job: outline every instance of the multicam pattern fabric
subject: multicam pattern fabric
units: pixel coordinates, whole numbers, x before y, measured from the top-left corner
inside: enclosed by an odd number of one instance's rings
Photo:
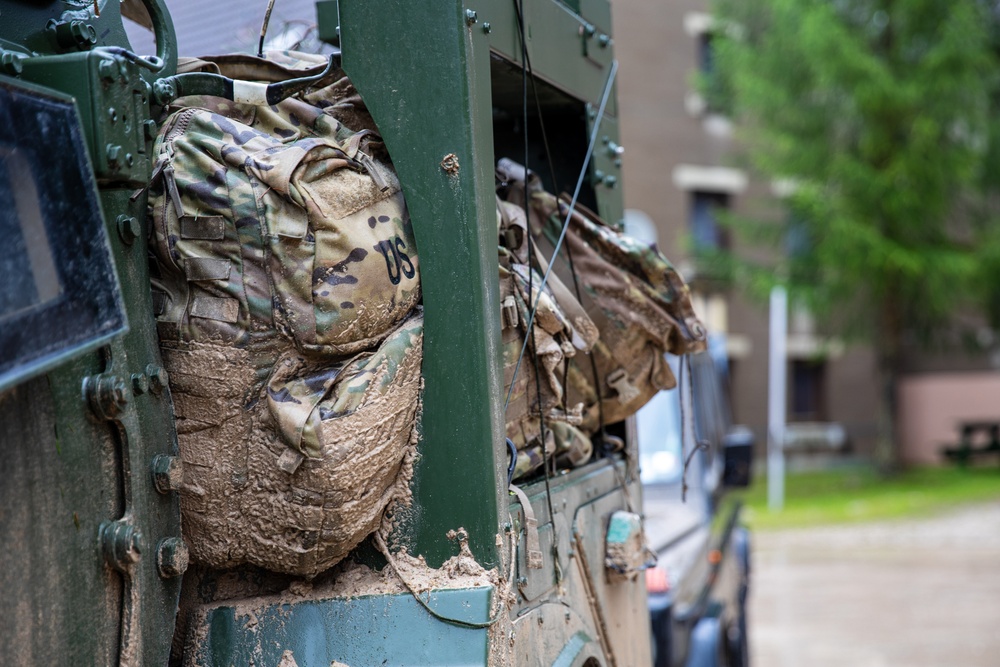
[[[153,147],[157,160],[149,189],[153,232],[151,268],[161,344],[174,398],[180,450],[188,480],[181,494],[185,536],[195,560],[221,568],[248,562],[275,571],[311,576],[333,565],[380,525],[387,508],[408,498],[421,389],[422,322],[418,260],[404,198],[370,116],[347,77],[338,71],[306,91],[276,105],[259,107],[211,97],[188,97],[175,101]],[[211,71],[238,79],[271,82],[320,72],[326,60],[281,53],[268,59],[237,55],[185,61],[181,71]]]
[[[166,307],[159,320],[176,324],[180,340],[222,339],[238,344],[257,324],[272,327],[304,351],[335,355],[353,353],[375,344],[419,302],[418,262],[411,227],[399,184],[392,171],[363,152],[376,137],[366,132],[351,133],[329,117],[313,126],[316,135],[284,143],[271,134],[203,109],[189,108],[176,113],[167,123],[155,148],[158,158],[151,195],[156,246]]]
[[[587,355],[579,354],[568,361],[565,385],[566,403],[585,405],[580,429],[594,434],[602,423],[620,422],[640,409],[657,391],[674,387],[677,383],[663,357],[664,353],[683,354],[705,349],[706,332],[691,306],[689,289],[672,265],[657,251],[622,234],[577,203],[569,221],[563,253],[571,254],[581,292],[579,301],[601,335]],[[538,177],[531,175],[525,185],[523,168],[509,161],[502,161],[498,170],[511,185],[509,199],[523,205],[527,194],[529,226],[542,251],[550,254],[554,248],[550,240],[558,236],[569,214],[568,203],[542,190]],[[553,275],[568,269],[561,263]],[[564,274],[563,281],[568,284],[573,277]]]
[[[529,260],[526,213],[518,205],[497,200],[502,320],[502,344],[504,368],[504,396],[511,395],[506,410],[506,435],[518,450],[513,479],[519,479],[543,466],[542,434],[544,422],[547,453],[558,458],[563,465],[580,465],[590,459],[590,439],[571,426],[581,422],[583,404],[566,404],[563,384],[566,374],[567,360],[577,354],[578,350],[588,351],[596,339],[596,329],[581,308],[556,279],[542,290],[542,276],[526,264]],[[530,333],[528,329],[531,308],[529,304],[537,305]],[[528,338],[524,357],[519,356]]]
[[[179,450],[184,464],[185,484],[180,496],[184,535],[194,561],[222,569],[248,563],[278,572],[311,577],[333,566],[383,523],[386,511],[407,502],[416,451],[414,429],[420,406],[421,378],[422,316],[419,310],[376,349],[337,365],[317,364],[315,359],[289,346],[279,361],[264,398],[248,405],[243,401],[254,381],[254,367],[245,348],[198,342],[164,342],[163,347],[177,414]],[[289,446],[288,440],[301,437],[307,456]]]

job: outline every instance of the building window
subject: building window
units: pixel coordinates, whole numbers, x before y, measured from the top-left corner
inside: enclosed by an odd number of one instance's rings
[[[825,362],[820,360],[791,360],[790,365],[791,383],[789,421],[821,421],[825,420],[824,399]]]
[[[713,45],[714,40],[714,36],[712,32],[702,32],[697,38],[698,58],[698,62],[700,73],[704,76],[708,77],[714,74],[715,70],[715,57]]]
[[[691,194],[690,223],[690,231],[695,251],[711,251],[727,248],[729,244],[727,231],[720,221],[720,212],[729,208],[729,195],[724,193],[695,191]]]

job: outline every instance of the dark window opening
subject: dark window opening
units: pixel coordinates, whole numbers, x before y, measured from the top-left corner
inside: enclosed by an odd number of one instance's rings
[[[790,366],[791,384],[789,421],[821,421],[825,420],[824,397],[825,362],[810,360],[792,360]]]
[[[696,191],[691,193],[690,224],[690,231],[695,251],[708,251],[728,248],[729,240],[727,231],[720,222],[720,212],[729,208],[729,195],[721,193]]]

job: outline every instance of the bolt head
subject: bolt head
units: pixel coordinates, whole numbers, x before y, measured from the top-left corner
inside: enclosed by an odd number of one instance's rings
[[[131,375],[132,387],[133,393],[137,395],[142,395],[149,389],[148,380],[144,374],[138,373]]]
[[[98,65],[98,75],[103,79],[109,81],[113,80],[116,77],[118,68],[114,60],[108,59],[102,59]]]
[[[141,235],[141,226],[138,220],[132,216],[120,215],[116,221],[120,238],[126,245],[130,245]],[[133,374],[132,378],[133,382],[133,388],[136,388],[136,382],[137,374]],[[136,389],[136,393],[140,394],[145,392],[145,386],[141,391]]]
[[[478,20],[478,16],[476,11],[471,9],[466,9],[466,20],[469,25],[475,24]]]
[[[183,483],[183,462],[178,456],[157,455],[152,458],[151,469],[154,485],[157,491],[162,494],[179,491]]]
[[[146,374],[148,377],[151,390],[155,393],[159,393],[162,389],[166,387],[168,383],[168,375],[166,369],[154,364],[149,364],[146,368]]]
[[[117,166],[122,156],[122,149],[121,145],[109,144],[106,147],[106,156],[108,164],[113,167]]]
[[[190,557],[188,548],[182,539],[177,537],[169,537],[160,541],[157,552],[157,565],[161,578],[171,578],[183,575],[189,565]]]
[[[92,410],[97,417],[106,420],[113,420],[126,406],[131,397],[128,387],[124,379],[113,374],[105,373],[85,378],[83,382],[83,392]]]
[[[21,74],[23,70],[23,56],[19,54],[10,52],[4,52],[0,58],[0,67],[2,67],[3,71],[10,75],[16,76]]]
[[[131,566],[139,561],[144,547],[142,534],[133,526],[123,520],[105,522],[100,526],[100,539],[105,559],[109,565],[122,572],[127,572]]]
[[[491,24],[488,22],[484,22],[482,26],[482,29],[485,34],[490,34],[491,32]]]

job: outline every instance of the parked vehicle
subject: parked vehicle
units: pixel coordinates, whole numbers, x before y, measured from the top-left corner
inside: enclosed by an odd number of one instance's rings
[[[190,471],[212,469],[229,491],[248,487],[248,465],[220,465],[218,455],[186,460],[178,446],[178,421],[185,407],[207,421],[227,418],[210,400],[234,386],[225,374],[186,403],[160,344],[157,315],[165,305],[150,289],[150,181],[154,175],[154,143],[171,102],[197,92],[266,109],[292,89],[223,77],[208,70],[178,75],[176,38],[165,0],[0,0],[0,235],[0,477],[0,587],[11,611],[0,622],[0,655],[24,665],[352,665],[496,665],[600,667],[649,664],[642,576],[607,577],[608,528],[616,514],[626,514],[615,544],[625,553],[639,531],[630,504],[640,497],[635,444],[623,422],[606,425],[623,447],[603,449],[576,468],[524,482],[516,498],[508,494],[497,254],[495,158],[543,154],[545,139],[559,149],[549,164],[531,166],[557,180],[550,189],[580,183],[580,202],[614,223],[623,215],[611,10],[606,0],[500,2],[319,0],[318,35],[339,48],[337,62],[360,92],[393,158],[419,249],[424,326],[422,410],[410,506],[392,517],[411,558],[391,552],[424,577],[394,580],[388,547],[378,552],[379,531],[334,568],[309,579],[251,564],[214,567],[189,556],[181,519],[182,498],[197,503],[206,492]],[[224,241],[236,220],[226,192],[240,164],[167,189],[175,215],[183,210],[182,196],[211,183],[223,193],[212,216],[187,215],[187,241]],[[305,541],[335,530],[318,519],[316,493],[286,480],[262,490],[284,494],[287,534]],[[238,272],[229,266],[190,279],[211,298],[194,316],[225,324],[249,310],[216,288]],[[120,13],[139,11],[156,34],[156,57],[133,54]],[[303,216],[299,235],[282,228],[267,237],[311,244]],[[303,458],[281,454],[269,463],[294,476]],[[221,525],[247,514],[204,506]],[[263,225],[255,215],[240,218],[240,229],[256,235]],[[263,209],[271,186],[242,202]],[[521,44],[532,43],[530,70]]]
[[[714,339],[709,352],[692,355],[689,360],[671,359],[671,363],[680,382],[678,389],[660,393],[637,414],[646,535],[659,560],[657,566],[647,572],[648,601],[653,634],[655,667],[745,667],[748,663],[746,605],[750,572],[748,531],[739,524],[740,503],[725,491],[749,484],[753,437],[746,427],[732,426],[725,386],[725,357],[714,353],[722,346]]]

